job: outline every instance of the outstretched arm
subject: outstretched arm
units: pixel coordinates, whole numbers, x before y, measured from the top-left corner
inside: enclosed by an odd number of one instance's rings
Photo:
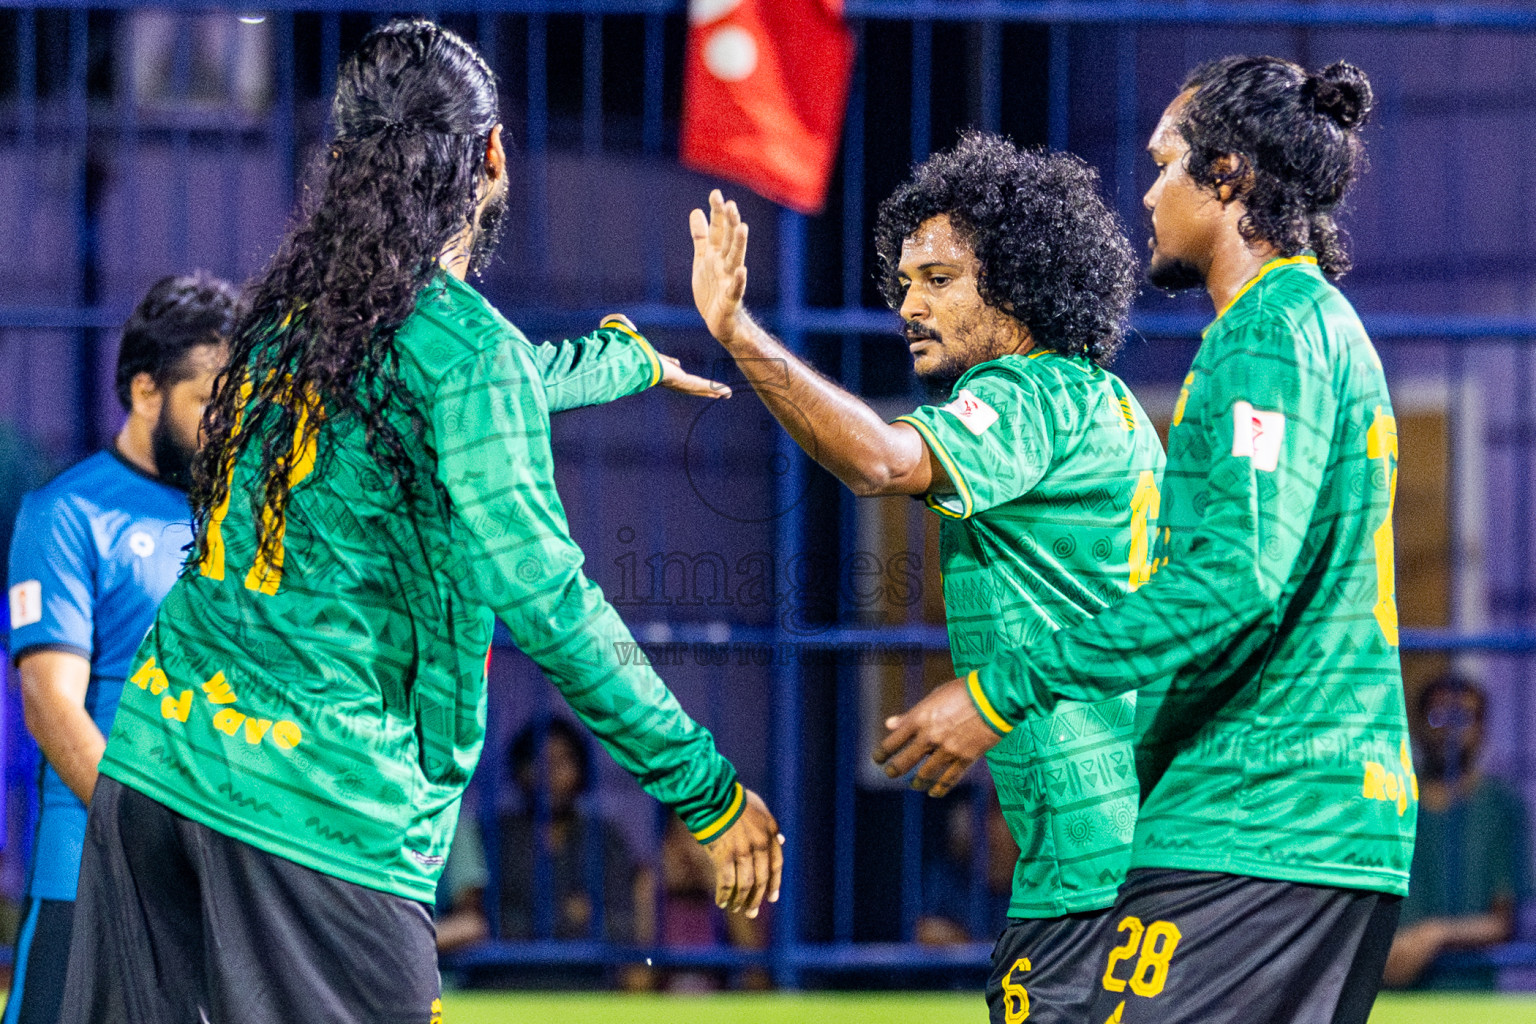
[[[948,490],[948,479],[916,429],[905,423],[887,423],[864,402],[807,365],[752,319],[742,304],[748,272],[744,264],[748,231],[734,202],[726,203],[717,189],[710,194],[710,217],[695,209],[689,218],[694,244],[693,290],[696,304],[713,336],[724,346],[767,407],[805,452],[859,495],[918,494]]]
[[[1287,584],[1301,552],[1330,457],[1338,403],[1311,343],[1282,322],[1232,340],[1204,372],[1205,405],[1214,412],[1206,419],[1200,447],[1215,454],[1205,481],[1203,515],[1153,580],[1096,617],[1058,631],[1030,647],[1006,649],[988,666],[940,686],[905,714],[886,720],[889,733],[874,755],[894,778],[920,765],[914,786],[941,796],[974,760],[1024,719],[1050,713],[1061,700],[1098,701],[1129,692],[1155,680],[1176,678],[1184,688],[1197,689],[1224,681],[1271,642]],[[1395,474],[1396,424],[1378,406],[1368,436],[1382,435],[1374,445],[1362,429],[1359,456],[1381,461],[1381,489],[1362,496],[1387,516],[1391,504],[1384,482]],[[1255,409],[1280,418],[1283,446],[1266,466],[1252,452]]]
[[[453,439],[440,447],[438,476],[453,505],[480,595],[613,757],[652,796],[674,808],[717,864],[717,903],[754,914],[763,899],[777,895],[781,863],[776,821],[757,797],[741,785],[731,764],[719,752],[710,733],[691,719],[652,668],[613,607],[582,570],[583,553],[571,538],[554,483],[548,412],[541,389],[530,384],[537,374],[524,347],[506,344],[468,359],[442,377],[430,412],[436,437]],[[451,737],[426,736],[423,742],[454,749]]]
[[[531,346],[533,359],[543,381],[551,413],[610,402],[657,385],[698,397],[715,398],[730,397],[730,389],[723,384],[686,372],[676,358],[658,352],[623,314],[611,314],[604,317],[598,330],[579,338]]]

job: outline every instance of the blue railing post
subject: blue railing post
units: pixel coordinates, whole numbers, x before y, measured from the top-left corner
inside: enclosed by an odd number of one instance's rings
[[[801,944],[798,908],[804,896],[800,884],[804,837],[800,829],[801,669],[798,658],[785,656],[796,639],[785,627],[784,617],[795,610],[785,608],[775,617],[773,672],[772,746],[773,810],[786,837],[781,901],[775,906],[771,958],[775,984],[788,990],[800,987],[798,956]],[[777,317],[781,339],[792,353],[803,354],[805,339],[801,324],[806,223],[805,216],[785,209],[779,215],[778,306]],[[775,484],[775,508],[782,511],[775,524],[775,587],[784,587],[790,557],[804,549],[803,511],[797,502],[804,484],[805,456],[785,432],[776,435],[776,451],[786,469]]]

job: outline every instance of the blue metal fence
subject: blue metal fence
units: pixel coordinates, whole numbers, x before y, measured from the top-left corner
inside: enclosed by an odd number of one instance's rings
[[[1529,566],[1536,271],[1487,249],[1495,228],[1478,226],[1467,183],[1491,161],[1526,166],[1536,129],[1528,50],[1536,11],[1479,5],[935,0],[846,0],[862,45],[830,210],[815,218],[747,203],[754,225],[753,302],[791,348],[832,367],[852,390],[912,401],[904,350],[878,343],[896,324],[872,292],[869,236],[874,205],[907,169],[967,123],[1082,153],[1097,165],[1129,226],[1150,173],[1141,152],[1161,105],[1193,62],[1233,50],[1265,49],[1315,64],[1347,55],[1378,75],[1382,106],[1361,213],[1357,301],[1395,379],[1429,375],[1444,385],[1452,419],[1474,377],[1506,420],[1471,442],[1501,460],[1485,495],[1453,496],[1452,512],[1488,519],[1485,577],[1497,581],[1496,561]],[[279,0],[244,18],[198,2],[143,9],[125,1],[33,6],[4,0],[0,17],[0,187],[17,199],[0,216],[13,248],[0,275],[0,415],[62,458],[79,456],[111,435],[111,336],[149,280],[194,264],[239,279],[258,269],[297,193],[346,47],[396,6],[355,0]],[[860,780],[860,722],[870,685],[852,653],[872,643],[944,656],[946,635],[917,602],[872,618],[838,590],[835,570],[829,596],[814,586],[793,599],[815,628],[796,628],[772,601],[767,614],[703,602],[636,601],[624,609],[640,639],[682,644],[706,663],[724,650],[727,664],[679,672],[686,697],[773,805],[790,839],[784,889],[766,949],[614,949],[603,941],[493,942],[458,956],[458,967],[599,965],[648,956],[660,966],[769,967],[784,986],[844,973],[879,978],[983,968],[986,943],[927,949],[911,942],[925,887],[925,801]],[[709,360],[688,295],[679,221],[663,212],[698,202],[709,184],[674,170],[683,15],[678,0],[446,0],[428,9],[476,41],[499,75],[523,201],[502,260],[485,289],[512,320],[538,336],[585,328],[612,305]],[[682,440],[702,424],[654,402],[644,407],[645,434],[660,439],[631,477],[611,434],[633,431],[624,414],[584,414],[557,445],[576,530],[599,582],[622,590],[626,521],[601,494],[631,486],[646,506],[638,536],[662,557],[686,542],[699,506],[675,501],[695,463],[708,480],[747,480],[769,512],[719,527],[719,543],[767,553],[776,594],[797,558],[814,567],[858,552],[862,515],[775,429],[755,446],[705,430],[696,454]],[[1403,630],[1404,651],[1496,656],[1511,698],[1509,741],[1530,730],[1526,657],[1536,651],[1529,586],[1518,578],[1497,615]],[[1449,87],[1451,124],[1467,129],[1491,98],[1516,130],[1473,167],[1465,147],[1417,161],[1404,152],[1428,137],[1410,100],[1473,55],[1497,60],[1512,46],[1511,82]],[[1207,315],[1198,302],[1143,298],[1123,375],[1151,390],[1178,378]],[[495,836],[508,801],[498,742],[550,694],[510,657],[499,673],[491,743],[476,790],[491,861],[490,918],[497,921]],[[1415,280],[1401,240],[1417,237],[1401,197],[1439,194],[1465,218],[1430,246],[1431,268]],[[1522,259],[1532,239],[1529,175],[1510,179],[1507,236]],[[971,923],[982,919],[985,788],[972,797]],[[585,249],[570,235],[592,229],[571,211],[610,220],[622,243]],[[900,671],[907,698],[920,691],[926,669],[920,657]],[[923,525],[918,514],[905,516],[906,551],[923,551]],[[861,887],[866,876],[886,879],[898,896],[877,902]],[[1520,743],[1508,759],[1523,783],[1533,779]],[[1450,439],[1453,471],[1472,455]],[[871,816],[884,844],[860,840]],[[731,663],[732,650],[779,652]],[[696,547],[679,571],[699,573]]]

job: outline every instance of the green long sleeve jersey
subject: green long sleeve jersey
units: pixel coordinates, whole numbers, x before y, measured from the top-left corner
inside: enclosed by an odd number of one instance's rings
[[[1207,330],[1175,410],[1169,437],[1155,574],[1149,583],[1104,613],[995,660],[981,672],[972,696],[983,713],[1010,722],[1051,709],[1058,700],[1096,700],[1138,688],[1137,759],[1142,795],[1131,866],[1219,872],[1402,894],[1407,888],[1416,819],[1417,783],[1409,753],[1399,659],[1391,522],[1398,439],[1381,363],[1352,307],[1305,255],[1269,262]]]
[[[260,436],[254,436],[230,471],[233,500],[213,512],[206,553],[173,587],[137,655],[100,770],[215,830],[333,876],[416,900],[431,901],[456,823],[460,798],[480,755],[486,723],[485,663],[497,616],[614,757],[703,840],[715,837],[739,817],[745,798],[733,769],[650,668],[617,657],[633,639],[598,587],[586,577],[554,484],[549,413],[632,394],[660,381],[662,367],[651,345],[621,324],[564,344],[533,346],[468,285],[441,274],[396,334],[401,374],[426,424],[424,443],[410,453],[430,494],[408,508],[366,446],[360,423],[323,420],[318,432],[295,438],[289,466],[293,494],[281,530],[281,553],[269,561],[258,558],[254,515],[245,497],[256,487]],[[414,436],[401,413],[401,436]]]
[[[1150,517],[1155,517],[1163,450],[1151,422],[1118,378],[1087,360],[1043,350],[1027,355],[1008,355],[973,367],[957,382],[948,405],[925,406],[899,419],[916,427],[947,471],[954,495],[929,494],[927,504],[942,520],[940,546],[947,625],[956,672],[976,672],[1003,650],[1030,645],[1055,630],[1090,618],[1142,584],[1150,569]],[[1112,905],[1129,864],[1138,796],[1132,743],[1136,696],[1124,694],[1091,704],[1066,702],[1015,727],[987,756],[1003,814],[1021,852],[1014,873],[1009,917],[1050,918]]]

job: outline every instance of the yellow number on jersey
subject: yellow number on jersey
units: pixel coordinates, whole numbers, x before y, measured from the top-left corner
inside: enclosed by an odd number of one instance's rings
[[[263,507],[264,529],[276,539],[270,564],[259,552],[245,579],[245,588],[269,595],[275,594],[280,586],[285,550],[283,546],[286,522],[269,507]],[[309,428],[310,405],[306,403],[301,405],[294,433],[293,445],[285,461],[290,491],[297,486],[313,471],[317,454],[318,430]]]
[[[1375,418],[1367,434],[1367,454],[1370,459],[1381,459],[1389,488],[1389,501],[1386,517],[1373,534],[1377,581],[1377,599],[1374,609],[1374,615],[1388,643],[1396,647],[1399,642],[1398,612],[1395,600],[1395,565],[1392,517],[1397,483],[1398,437],[1395,417],[1385,414],[1379,405],[1375,411]]]
[[[1124,992],[1127,983],[1115,976],[1115,971],[1120,962],[1134,957],[1139,949],[1144,931],[1144,926],[1138,917],[1128,916],[1118,924],[1117,931],[1130,933],[1125,942],[1111,951],[1102,980],[1104,989],[1115,992]]]
[[[1176,925],[1167,921],[1156,921],[1147,927],[1142,945],[1142,954],[1132,974],[1129,985],[1135,994],[1149,998],[1161,993],[1166,983],[1171,958],[1182,936]]]
[[[1021,1024],[1028,1018],[1030,1010],[1029,996],[1024,985],[1013,980],[1014,971],[1029,972],[1032,968],[1029,958],[1019,958],[1002,978],[1003,1001],[1005,1024]]]
[[[1152,534],[1149,528],[1149,521],[1155,521],[1160,512],[1160,494],[1157,486],[1155,472],[1144,471],[1140,474],[1130,505],[1132,514],[1129,559],[1130,568],[1129,587],[1133,592],[1150,579],[1153,571],[1152,560]]]
[[[225,494],[219,504],[213,510],[208,524],[204,555],[199,564],[199,572],[209,579],[220,580],[225,579],[225,549],[222,534],[222,524],[227,515],[231,498],[234,459],[230,457],[224,469],[230,479]],[[248,380],[241,387],[230,438],[231,444],[237,439],[242,425],[245,406],[253,390],[252,384]]]
[[[269,562],[260,552],[245,579],[245,588],[269,595],[275,594],[280,587],[285,550],[284,545],[285,522],[269,507],[263,507],[264,530],[275,539],[274,553]],[[317,456],[318,429],[310,426],[309,419],[313,402],[305,402],[300,408],[292,446],[285,461],[290,490],[307,478],[314,469]],[[210,515],[205,553],[199,564],[201,574],[211,579],[225,579],[225,549],[222,533],[222,524],[228,513],[233,483],[234,461],[231,457],[225,470],[229,477],[224,497]],[[239,408],[236,413],[231,434],[231,440],[238,436],[242,423],[244,406],[252,393],[252,385],[248,381],[241,386]],[[324,415],[317,409],[317,418]]]
[[[1111,951],[1102,980],[1104,989],[1114,992],[1124,992],[1128,984],[1134,994],[1148,998],[1154,997],[1162,992],[1166,983],[1171,959],[1182,937],[1176,925],[1168,921],[1155,921],[1145,927],[1138,917],[1128,916],[1120,922],[1117,931],[1128,933],[1126,941]],[[1133,967],[1129,981],[1114,976],[1119,963],[1136,956],[1139,949],[1141,955]]]
[[[1189,398],[1191,387],[1195,379],[1195,374],[1192,370],[1186,377],[1181,388],[1171,421],[1171,426],[1178,426],[1182,423]]]

